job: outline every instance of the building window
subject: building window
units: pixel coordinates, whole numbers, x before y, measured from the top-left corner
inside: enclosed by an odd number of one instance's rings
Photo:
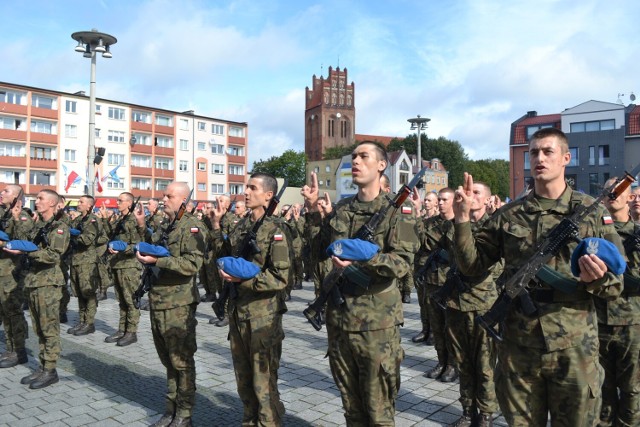
[[[188,151],[189,147],[189,141],[185,139],[180,139],[180,150],[184,151]]]
[[[326,182],[326,187],[329,188],[331,184],[331,180],[329,179],[327,179]]]
[[[172,117],[160,115],[156,115],[156,125],[171,127],[173,126],[173,122]]]
[[[319,168],[317,165],[315,168],[314,166],[314,171],[316,174],[319,173]]]
[[[132,111],[132,121],[135,122],[150,124],[151,120],[151,116],[149,112],[137,111]]]
[[[101,105],[97,104],[95,106],[95,114],[100,115],[101,115]]]
[[[579,151],[577,147],[571,147],[570,146],[569,151],[571,155],[571,159],[568,165],[566,166],[571,167],[575,167],[579,166]]]
[[[55,123],[40,121],[36,121],[32,119],[31,122],[31,131],[34,132],[48,134],[57,134],[56,124]]]
[[[229,136],[244,138],[244,128],[231,126],[229,128]]]
[[[198,171],[206,171],[206,163],[204,162],[199,162],[198,161],[197,166]]]
[[[328,122],[328,136],[332,137],[335,136],[334,129],[334,121],[333,119],[329,119]]]
[[[65,137],[74,138],[78,137],[77,136],[77,126],[75,125],[71,125],[67,124],[66,126],[65,124]]]
[[[230,184],[230,189],[229,187],[230,193],[230,194],[235,195],[239,195],[243,194],[244,190],[244,186],[240,184]]]
[[[77,105],[77,101],[67,100],[65,102],[65,111],[68,113],[76,113]]]
[[[198,145],[198,151],[206,151],[206,143],[204,142],[198,142],[197,147]]]
[[[55,148],[34,146],[30,146],[30,156],[32,159],[49,160],[56,160],[56,153]]]
[[[524,170],[530,170],[530,160],[529,153],[530,152],[526,151],[524,153]]]
[[[109,153],[108,156],[108,165],[124,165],[125,163],[125,158],[124,154],[115,154]]]
[[[211,184],[211,193],[214,194],[223,194],[224,192],[224,184]]]
[[[21,144],[0,143],[0,156],[21,157],[25,157],[25,145]],[[15,181],[12,179],[8,181],[4,180],[3,182],[11,183]]]
[[[125,132],[123,131],[117,131],[109,130],[108,133],[108,142],[119,143],[124,143],[125,141]]]
[[[135,189],[144,190],[150,190],[151,188],[151,180],[146,178],[132,178],[131,181],[131,187]]]
[[[240,165],[229,165],[229,174],[232,175],[244,175],[244,166]]]
[[[0,117],[0,128],[6,129],[17,130],[26,130],[26,120],[22,119],[17,119],[13,117]]]
[[[579,122],[571,123],[570,128],[571,133],[585,132],[600,131],[611,130],[615,129],[615,119],[610,119],[608,120],[595,121],[583,122]]]
[[[200,191],[206,191],[206,183],[199,183],[201,182],[197,183],[197,190]]]
[[[100,131],[102,131],[98,128],[95,128],[95,136],[98,140],[100,137]]]
[[[159,147],[166,148],[173,148],[173,138],[171,137],[156,137],[157,146]]]
[[[134,134],[133,136],[135,137],[136,141],[136,145],[140,145],[151,146],[151,140],[150,135],[144,134]]]
[[[155,162],[155,167],[156,169],[169,170],[173,170],[174,168],[174,163],[173,159],[169,158],[160,157],[156,157]]]
[[[218,164],[212,163],[211,166],[211,173],[214,174],[224,174],[224,165],[222,164]]]
[[[26,105],[26,97],[24,93],[10,91],[2,89],[0,92],[0,102],[3,102],[11,104],[20,105]]]
[[[222,125],[212,124],[211,127],[211,133],[213,134],[220,135],[224,135],[224,126]]]
[[[198,124],[198,130],[200,131],[204,131],[206,130],[206,126],[205,122],[203,122],[199,121]]]
[[[542,129],[546,128],[550,128],[553,126],[550,124],[547,124],[543,125],[539,125],[527,126],[526,130],[527,136],[527,140],[530,140],[534,133],[539,130]]]
[[[594,166],[595,164],[595,146],[589,146],[589,163],[588,161],[589,166]]]
[[[602,166],[607,165],[609,165],[609,145],[600,145],[599,148],[599,158],[598,165]]]
[[[125,189],[125,183],[123,178],[120,178],[119,181],[114,181],[113,179],[109,178],[107,181],[107,188],[110,189],[116,189],[121,190]]]
[[[179,163],[179,171],[185,172],[188,171],[188,162],[185,160],[180,160]]]
[[[188,124],[189,124],[187,119],[180,119],[180,130],[188,130],[189,128]]]
[[[146,168],[150,168],[151,166],[151,156],[133,155],[131,157],[131,166],[136,167]]]
[[[244,147],[234,146],[229,146],[228,150],[228,154],[230,155],[237,156],[244,156]]]
[[[108,116],[110,119],[117,120],[125,120],[125,110],[120,108],[113,107],[109,107],[108,110]]]
[[[55,109],[55,103],[54,98],[44,96],[40,95],[32,95],[32,105],[35,107],[46,109],[51,109],[49,110]]]
[[[156,179],[155,182],[155,189],[159,191],[163,191],[166,190],[166,189],[171,182],[172,181],[160,179]]]
[[[64,160],[68,162],[75,162],[76,160],[76,150],[70,149],[65,149],[64,152]]]
[[[598,174],[599,173],[589,173],[589,194],[593,196],[599,193]]]
[[[35,171],[31,171],[29,179],[30,184],[37,185],[54,185],[56,181],[56,172]]]
[[[220,144],[211,144],[211,150],[212,154],[224,154],[224,145]]]

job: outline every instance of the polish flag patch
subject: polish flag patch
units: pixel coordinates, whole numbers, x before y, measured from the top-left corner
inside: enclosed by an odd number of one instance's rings
[[[401,211],[402,214],[411,214],[412,212],[412,208],[408,206],[402,206]]]
[[[613,224],[614,222],[611,216],[610,216],[607,215],[602,217],[603,224],[607,225],[609,224]]]
[[[27,221],[27,217],[21,217],[20,220],[23,221]]]
[[[61,235],[62,234],[64,233],[64,230],[60,229],[57,229],[57,234]]]
[[[274,241],[282,241],[283,239],[283,235],[281,234],[275,234],[273,238]]]
[[[199,228],[197,227],[191,227],[190,230],[191,233],[197,233],[199,232]]]

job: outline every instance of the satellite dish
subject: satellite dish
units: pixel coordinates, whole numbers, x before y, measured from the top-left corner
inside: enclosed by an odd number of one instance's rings
[[[632,102],[636,100],[636,96],[632,93],[631,92],[629,99],[630,97],[630,99]]]

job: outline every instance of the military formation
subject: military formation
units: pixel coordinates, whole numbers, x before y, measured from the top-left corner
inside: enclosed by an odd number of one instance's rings
[[[274,177],[265,173],[251,174],[241,201],[222,196],[198,209],[187,183],[174,182],[165,189],[163,200],[150,199],[145,207],[128,191],[118,195],[116,212],[96,205],[93,196],[81,196],[72,211],[59,194],[46,189],[36,195],[35,213],[23,206],[24,194],[20,185],[8,184],[0,194],[0,303],[6,350],[0,357],[0,369],[27,363],[25,306],[38,342],[39,368],[19,382],[34,390],[58,383],[56,364],[61,351],[60,336],[71,294],[77,303],[78,322],[63,331],[79,337],[95,333],[100,304],[111,284],[120,309],[118,329],[104,340],[121,347],[137,343],[140,308],[149,310],[154,346],[167,374],[164,414],[153,426],[191,426],[196,393],[196,313],[199,302],[213,302],[215,327],[227,327],[238,393],[243,405],[242,426],[280,426],[286,411],[277,386],[284,334],[283,319],[291,295],[306,279],[314,284],[316,299],[304,313],[316,329],[327,328],[329,365],[343,404],[346,426],[393,426],[405,345],[435,346],[437,362],[424,376],[444,382],[459,381],[461,415],[453,426],[491,426],[499,412],[511,426],[635,426],[640,424],[640,188],[619,185],[613,177],[604,187],[620,189],[601,203],[567,186],[563,174],[571,159],[566,136],[558,129],[542,129],[531,137],[529,148],[533,188],[504,205],[488,185],[466,174],[463,186],[420,195],[412,182],[392,195],[384,172],[389,163],[385,149],[372,141],[358,144],[352,154],[352,177],[358,194],[334,204],[326,193],[321,195],[315,173],[301,191],[301,204],[278,206],[281,191]],[[585,210],[570,237],[554,247],[534,275],[522,275],[567,221]],[[422,328],[408,343],[402,343],[403,304],[409,304],[415,287]]]

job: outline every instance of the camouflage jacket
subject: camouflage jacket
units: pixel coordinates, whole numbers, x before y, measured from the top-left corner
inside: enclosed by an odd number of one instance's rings
[[[411,204],[407,202],[399,210],[390,209],[375,233],[373,242],[380,246],[380,252],[367,262],[353,263],[356,267],[370,278],[369,288],[360,295],[344,295],[345,306],[334,307],[330,301],[327,311],[327,323],[346,331],[370,331],[390,328],[403,323],[401,296],[398,287],[394,284],[396,279],[412,273],[413,259],[419,245],[416,229],[416,218]],[[381,193],[372,202],[359,202],[356,196],[339,201],[332,214],[322,221],[318,212],[312,213],[307,222],[320,227],[319,233],[313,237],[312,245],[316,246],[316,251],[325,250],[329,244],[335,240],[353,238],[361,227],[376,213],[389,203],[385,193]]]
[[[140,264],[136,258],[134,249],[136,244],[141,241],[141,236],[137,228],[137,223],[134,215],[129,215],[125,220],[121,222],[122,218],[116,219],[113,223],[109,222],[106,224],[108,236],[112,236],[111,241],[121,240],[128,244],[126,249],[110,256],[111,269],[137,268],[141,268]]]
[[[233,285],[237,286],[238,296],[236,300],[229,300],[229,313],[236,311],[240,321],[252,319],[286,312],[287,308],[284,299],[284,293],[289,275],[290,264],[289,253],[289,243],[278,219],[273,217],[267,217],[257,232],[256,243],[261,252],[250,256],[248,260],[259,266],[261,270],[256,277]],[[221,230],[214,230],[214,243],[219,252],[227,256],[233,254],[243,242],[244,237],[251,229],[255,223],[250,215],[243,218],[225,240]]]
[[[640,324],[640,290],[631,288],[626,281],[628,275],[640,281],[640,252],[627,250],[627,269],[625,273],[625,286],[623,291],[617,299],[609,301],[598,298],[594,299],[598,316],[598,323],[608,325],[635,325]],[[616,229],[623,241],[627,241],[633,233],[640,230],[640,225],[634,224],[632,219],[625,223],[617,222],[614,223]]]
[[[455,224],[456,261],[463,274],[478,275],[504,257],[505,277],[509,277],[534,256],[535,250],[544,240],[550,230],[579,205],[593,203],[594,198],[577,192],[568,187],[550,209],[543,209],[534,191],[524,198],[505,205],[489,218],[474,235],[469,222]],[[610,299],[618,296],[622,288],[622,277],[608,272],[603,278],[589,283],[578,282],[578,290],[571,294],[565,294],[544,283],[538,285],[532,281],[529,286],[552,296],[544,302],[536,302],[538,309],[536,315],[526,316],[518,302],[511,304],[503,328],[504,340],[526,347],[545,349],[550,352],[578,346],[591,346],[588,350],[597,349],[598,340],[596,314],[592,294]],[[601,237],[611,241],[623,251],[621,241],[613,226],[605,224],[604,216],[609,216],[603,206],[600,206],[579,225],[579,237]],[[570,266],[571,255],[578,243],[570,242],[554,257],[549,261],[548,266],[568,278],[572,277]]]
[[[11,215],[7,222],[5,231],[12,240],[29,240],[34,226],[33,220],[26,210],[23,209],[20,214],[17,220]],[[5,244],[5,242],[0,241],[0,279],[3,277],[13,273],[16,267],[20,266],[20,260],[21,256],[12,255],[6,252],[1,249]],[[5,209],[3,205],[0,209],[0,218],[4,215]]]
[[[70,228],[74,228],[81,231],[81,234],[75,237],[71,235],[71,242],[72,252],[71,265],[76,265],[95,264],[97,260],[96,242],[101,235],[101,227],[100,220],[92,213],[88,213],[87,215],[78,217],[71,221]]]
[[[158,232],[165,221],[165,217],[162,211],[158,210],[152,215],[148,215],[145,219],[147,226],[151,228],[154,232]]]
[[[156,265],[157,276],[149,293],[150,305],[155,310],[169,309],[199,302],[199,294],[193,279],[202,265],[206,237],[202,229],[202,222],[190,213],[185,213],[176,223],[175,228],[164,237],[165,230],[170,226],[170,222],[166,221],[158,232],[151,234],[145,229],[138,229],[145,237],[145,241],[155,244],[165,244],[172,256],[158,258]],[[166,236],[166,243],[162,240]]]
[[[423,231],[421,234],[421,245],[422,249],[427,255],[422,265],[419,266],[421,270],[429,257],[433,254],[430,263],[425,272],[425,283],[434,286],[442,286],[446,280],[446,276],[449,270],[449,255],[446,247],[439,244],[443,240],[443,236],[446,232],[445,225],[452,222],[438,215],[423,220]]]
[[[39,242],[38,246],[38,250],[26,254],[30,264],[25,281],[25,287],[32,288],[50,286],[64,286],[64,277],[60,266],[62,255],[67,251],[70,241],[69,227],[63,221],[56,221],[52,219],[51,226],[46,236],[46,242]],[[49,221],[38,220],[31,234],[32,242]]]

